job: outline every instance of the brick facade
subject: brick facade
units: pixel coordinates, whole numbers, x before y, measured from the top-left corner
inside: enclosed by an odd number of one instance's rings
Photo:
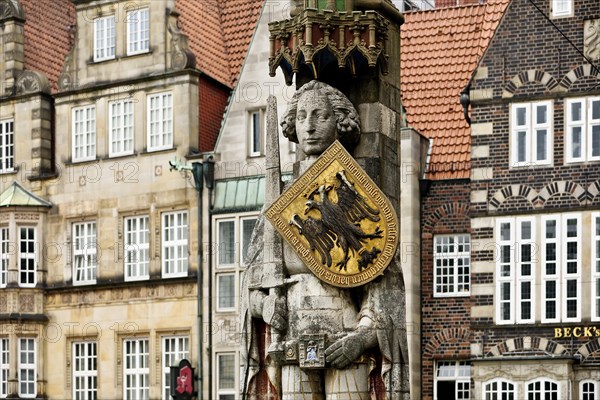
[[[452,180],[450,181],[433,181],[423,200],[422,215],[422,274],[421,279],[422,309],[421,313],[422,321],[422,333],[421,337],[423,358],[422,365],[422,400],[433,400],[433,386],[434,360],[445,360],[468,359],[470,355],[469,311],[471,302],[470,297],[434,297],[434,279],[433,252],[435,235],[456,234],[470,234],[469,207],[469,180]]]
[[[597,188],[600,177],[600,164],[596,161],[570,163],[566,158],[566,101],[570,98],[588,98],[600,94],[600,78],[579,52],[585,48],[583,28],[587,21],[600,19],[600,4],[595,0],[574,0],[572,16],[550,19],[555,26],[527,0],[513,0],[475,74],[471,85],[472,151],[472,165],[470,187],[470,205],[473,246],[471,258],[473,264],[471,297],[472,373],[472,399],[483,395],[484,384],[494,378],[505,378],[516,384],[523,396],[527,382],[537,379],[551,379],[558,383],[559,398],[579,398],[579,384],[584,379],[592,379],[598,385],[597,339],[583,336],[586,326],[590,332],[596,323],[590,322],[592,297],[591,236],[593,231],[591,213],[598,210]],[[533,280],[533,322],[503,324],[499,321],[501,296],[498,283],[500,256],[498,219],[503,218],[519,218],[530,217],[534,237]],[[577,289],[577,305],[581,309],[574,322],[565,321],[566,307],[561,322],[551,323],[544,321],[546,263],[543,221],[568,213],[579,217],[578,229],[579,243],[577,251],[580,285]],[[511,108],[513,104],[525,104],[549,100],[550,162],[543,166],[536,162],[523,166],[515,166],[511,157],[518,147]],[[518,274],[522,273],[516,260],[524,242],[516,241],[510,268],[515,276],[512,302],[520,306]],[[520,376],[513,372],[533,361],[539,366],[551,359],[560,359],[554,367],[534,369],[527,375]],[[499,375],[490,374],[493,368],[488,359],[507,366]],[[551,16],[551,0],[537,2],[544,14]],[[578,337],[565,337],[564,327],[573,329],[579,326]],[[558,291],[558,307],[562,307],[566,293]],[[558,234],[558,241],[565,241],[566,231]],[[508,357],[521,357],[523,361],[510,361]]]
[[[230,92],[227,87],[212,79],[206,76],[201,76],[199,80],[199,119],[200,123],[199,142],[199,149],[201,152],[213,150],[220,130],[224,112],[226,107]]]

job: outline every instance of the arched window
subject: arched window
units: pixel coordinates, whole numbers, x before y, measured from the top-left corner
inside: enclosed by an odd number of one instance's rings
[[[501,379],[493,379],[495,380],[488,381],[484,383],[484,389],[483,391],[485,400],[516,400],[516,394],[515,385],[511,382],[507,380]]]
[[[598,400],[598,395],[597,393],[598,389],[598,385],[593,381],[588,380],[580,382],[580,400]]]
[[[560,400],[559,395],[559,385],[557,382],[547,379],[542,378],[537,380],[530,382],[526,384],[526,400]]]

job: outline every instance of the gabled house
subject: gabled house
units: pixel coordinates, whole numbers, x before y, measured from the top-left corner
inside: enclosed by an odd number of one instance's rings
[[[213,150],[229,94],[238,77],[262,4],[256,2],[171,0],[132,2],[123,0],[65,1],[1,0],[0,5],[0,175],[0,327],[0,398],[170,398],[170,364],[187,357],[203,378],[200,397],[207,397],[213,374],[206,359],[199,363],[198,355],[208,350],[199,333],[198,292],[198,203],[197,192],[187,176],[169,172],[169,160],[178,159],[201,161],[202,152]]]
[[[419,347],[412,352],[411,364],[418,363],[411,371],[421,371],[411,376],[411,395],[424,399],[472,399],[470,366],[472,333],[470,326],[473,298],[478,292],[473,288],[472,261],[471,250],[473,240],[470,218],[471,140],[469,123],[461,99],[464,90],[490,42],[508,4],[508,0],[492,0],[483,5],[473,5],[407,13],[401,29],[401,79],[402,99],[408,125],[429,139],[427,166],[421,184],[420,242],[415,239],[420,247],[420,276],[411,278],[420,280],[420,291],[412,302],[413,312],[420,316],[407,329],[420,339]]]
[[[598,399],[600,386],[597,327],[600,317],[598,259],[600,152],[600,99],[599,46],[600,4],[596,1],[512,0],[467,88],[470,94],[471,142],[470,208],[472,245],[471,348],[473,391],[476,398],[508,396],[517,398]]]

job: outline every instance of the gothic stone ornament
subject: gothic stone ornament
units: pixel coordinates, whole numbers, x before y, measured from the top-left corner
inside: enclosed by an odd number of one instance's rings
[[[302,335],[298,344],[299,362],[300,368],[311,369],[321,369],[325,368],[325,359],[324,355],[325,351],[325,335],[316,334],[312,335]]]
[[[397,219],[394,209],[387,198],[338,141],[335,141],[305,173],[267,210],[266,215],[269,220],[314,274],[323,281],[338,287],[355,287],[365,284],[383,273],[395,254],[398,237]]]
[[[584,53],[587,57],[593,61],[600,60],[600,18],[595,20],[588,20],[584,22]]]

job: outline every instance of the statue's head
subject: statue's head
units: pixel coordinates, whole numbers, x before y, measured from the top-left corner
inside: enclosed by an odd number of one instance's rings
[[[300,88],[293,96],[281,121],[284,136],[293,142],[298,143],[303,152],[308,156],[318,156],[325,150],[337,139],[348,149],[352,149],[358,142],[360,137],[360,129],[358,113],[352,104],[341,91],[325,83],[313,80]]]

